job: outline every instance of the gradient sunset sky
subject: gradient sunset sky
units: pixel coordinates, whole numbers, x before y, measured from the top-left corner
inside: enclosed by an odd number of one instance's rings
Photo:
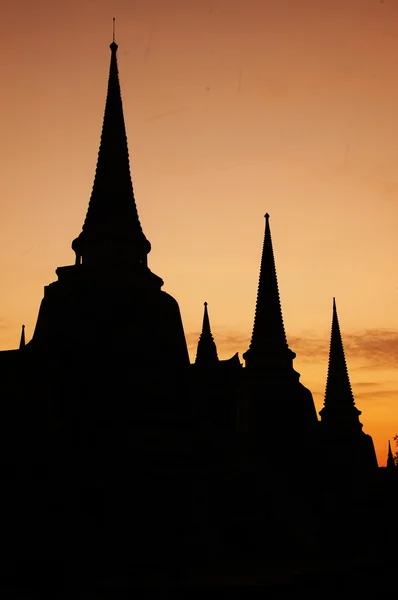
[[[27,341],[32,336],[44,287],[56,279],[55,267],[74,263],[71,242],[81,230],[91,192],[103,117],[112,35],[112,17],[116,17],[116,42],[134,189],[142,226],[152,245],[148,266],[165,281],[164,289],[179,301],[192,360],[201,326],[204,300],[209,303],[210,320],[221,359],[247,350],[253,323],[265,214],[269,212],[286,332],[302,382],[313,391],[318,411],[322,406],[325,387],[333,295],[336,301],[352,386],[365,431],[373,436],[380,464],[385,465],[388,439],[398,432],[398,0],[2,0],[0,127],[0,275],[0,347],[7,350],[18,346],[21,324],[25,323]]]

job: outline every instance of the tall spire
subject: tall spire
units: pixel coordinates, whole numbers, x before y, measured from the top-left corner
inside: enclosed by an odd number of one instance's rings
[[[390,441],[388,441],[388,452],[387,463],[386,467],[389,469],[394,469],[395,471],[396,467],[395,460],[392,452],[391,445]]]
[[[109,76],[105,110],[97,164],[91,197],[82,233],[72,242],[72,247],[76,254],[76,262],[94,266],[106,264],[113,264],[134,266],[147,264],[147,255],[150,251],[151,247],[142,230],[137,211],[130,172],[129,158],[116,55],[118,47],[115,41],[113,28],[113,40],[110,45],[111,53]]]
[[[269,221],[269,214],[265,213],[265,230],[262,254],[254,323],[250,347],[243,356],[248,366],[252,363],[256,363],[264,367],[287,366],[292,369],[292,361],[295,357],[295,353],[289,349],[286,338],[280,301],[275,263]]]
[[[219,359],[218,360],[217,349],[211,331],[207,305],[208,307],[208,303],[204,302],[204,312],[202,330],[198,343],[195,364],[198,364],[202,366],[209,366],[218,363]]]
[[[25,348],[25,325],[22,325],[21,332],[20,342],[19,349],[21,350]]]
[[[356,408],[348,373],[343,345],[337,313],[335,298],[333,298],[333,310],[328,370],[324,406],[320,413],[322,420],[328,420],[329,418],[340,423],[344,422],[358,425],[362,428],[358,418],[362,412]]]

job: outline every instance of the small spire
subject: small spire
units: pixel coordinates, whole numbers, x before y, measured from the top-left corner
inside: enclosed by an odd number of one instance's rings
[[[198,343],[195,364],[198,364],[202,366],[207,366],[215,364],[219,362],[216,345],[211,332],[209,316],[207,307],[208,303],[204,301],[204,310],[202,330]]]
[[[19,349],[21,350],[25,348],[25,325],[22,325],[22,327],[20,341]]]
[[[267,212],[265,216],[265,229],[258,288],[253,331],[249,350],[243,356],[248,364],[256,362],[264,366],[268,365],[274,367],[278,364],[292,368],[292,361],[295,357],[295,353],[289,349],[286,338],[281,307],[272,241],[269,222],[270,216]]]
[[[388,441],[388,449],[387,466],[386,464],[387,469],[395,469],[396,467],[395,460],[392,452],[391,445],[390,441]]]
[[[327,379],[324,403],[324,408],[318,413],[322,416],[322,421],[329,420],[337,421],[341,424],[349,424],[362,427],[359,418],[361,411],[356,408],[348,373],[341,333],[338,318],[335,298],[333,298],[333,309],[330,344],[329,358]]]

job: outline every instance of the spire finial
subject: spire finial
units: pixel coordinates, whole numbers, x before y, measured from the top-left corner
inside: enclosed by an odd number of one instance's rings
[[[111,42],[110,48],[112,52],[116,52],[118,48],[118,46],[115,41],[115,18],[113,18],[113,22],[112,37],[112,44]]]
[[[269,213],[268,212],[264,215],[266,220],[267,221],[268,221],[270,217]]]

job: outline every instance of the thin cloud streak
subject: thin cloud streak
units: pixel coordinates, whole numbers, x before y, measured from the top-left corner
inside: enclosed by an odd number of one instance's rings
[[[397,368],[398,364],[398,331],[383,329],[375,329],[343,334],[343,341],[346,357],[349,364],[349,370],[365,369]],[[327,336],[323,337],[313,334],[307,334],[303,336],[295,336],[289,337],[289,345],[296,353],[298,358],[303,362],[327,362],[330,342]],[[242,353],[249,348],[250,337],[240,332],[233,331],[225,333],[214,329],[213,334],[219,353]],[[198,341],[200,332],[191,332],[186,335],[188,348],[194,348]]]
[[[143,121],[146,123],[152,122],[165,117],[173,115],[178,114],[187,110],[187,108],[182,108],[178,109],[167,111],[146,119]]]

